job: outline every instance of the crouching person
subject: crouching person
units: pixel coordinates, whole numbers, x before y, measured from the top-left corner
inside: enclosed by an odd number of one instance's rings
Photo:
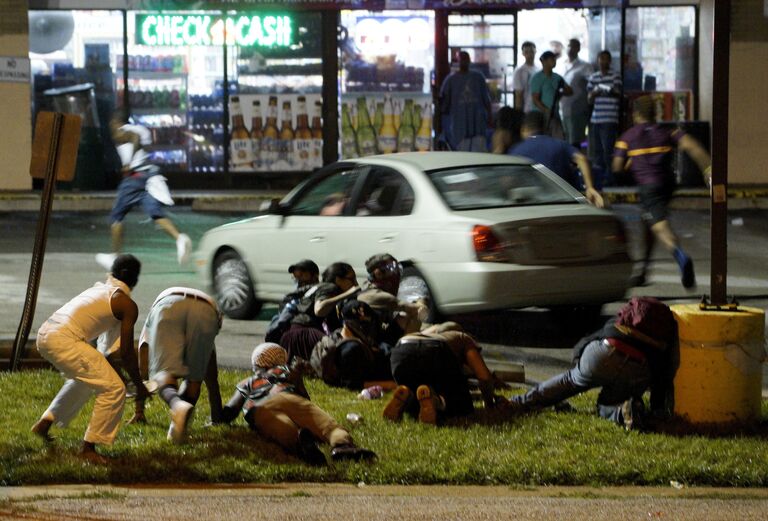
[[[334,461],[371,459],[376,456],[374,452],[356,446],[347,430],[341,427],[330,415],[310,401],[301,373],[288,368],[288,352],[276,343],[262,343],[254,349],[251,359],[254,374],[240,382],[230,400],[223,408],[222,419],[228,423],[235,419],[241,410],[248,425],[267,438],[271,439],[309,464],[326,465],[325,456],[316,444],[318,440],[331,445],[331,457]]]
[[[660,413],[668,412],[675,366],[673,358],[677,341],[677,326],[671,311],[665,304],[651,297],[634,297],[602,328],[579,341],[574,348],[574,367],[536,386],[523,395],[511,397],[508,409],[514,412],[527,412],[558,404],[562,401],[593,388],[601,387],[597,400],[597,411],[599,416],[613,421],[627,429],[642,428],[645,411],[642,396],[646,390],[651,389],[650,405],[653,412]]]
[[[159,396],[168,404],[172,416],[167,438],[174,443],[184,443],[194,409],[200,394],[202,381],[206,384],[211,412],[211,421],[218,422],[221,412],[221,399],[218,382],[218,372],[215,349],[215,339],[222,325],[222,316],[214,300],[202,291],[185,287],[170,287],[158,295],[149,312],[139,342],[140,350],[148,349],[150,379],[157,383]],[[184,382],[179,385],[180,378]]]
[[[465,416],[473,413],[474,409],[466,373],[470,373],[477,378],[486,409],[506,404],[506,399],[495,394],[495,388],[507,386],[495,377],[485,363],[473,338],[465,332],[445,328],[457,326],[449,323],[445,326],[433,326],[431,333],[417,333],[404,336],[391,351],[390,358],[392,375],[398,385],[383,412],[385,418],[394,421],[399,420],[406,411],[418,417],[419,421],[428,424],[436,424],[440,419],[455,416]]]

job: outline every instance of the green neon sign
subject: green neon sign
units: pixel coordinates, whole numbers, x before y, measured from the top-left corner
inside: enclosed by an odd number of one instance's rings
[[[186,14],[137,14],[136,19],[136,32],[135,36],[137,44],[151,46],[199,46],[222,45],[226,34],[227,45],[236,45],[244,47],[287,47],[292,44],[293,30],[293,19],[288,15],[243,15],[228,17]]]

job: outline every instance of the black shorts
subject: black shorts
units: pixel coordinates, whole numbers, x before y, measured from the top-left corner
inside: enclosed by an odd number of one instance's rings
[[[665,184],[660,184],[638,185],[639,197],[643,220],[651,225],[668,219],[668,206],[674,192],[675,186],[670,182]]]

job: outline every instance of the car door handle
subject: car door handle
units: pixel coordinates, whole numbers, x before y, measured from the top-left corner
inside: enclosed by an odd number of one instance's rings
[[[379,240],[380,243],[386,243],[394,241],[394,240],[396,237],[396,235],[392,234],[393,235],[388,235],[382,236]]]
[[[319,235],[311,238],[310,238],[309,242],[314,243],[320,242],[324,242],[326,238],[327,237]]]

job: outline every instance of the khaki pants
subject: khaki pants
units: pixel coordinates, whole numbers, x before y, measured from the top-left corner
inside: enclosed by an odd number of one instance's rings
[[[47,322],[39,329],[37,337],[37,347],[42,357],[49,361],[66,377],[67,381],[47,411],[57,423],[65,424],[71,419],[90,397],[94,392],[96,396],[90,421],[84,437],[85,442],[112,445],[119,429],[126,397],[126,392],[124,383],[106,359],[104,355],[69,331],[65,326]]]
[[[344,444],[351,444],[352,440],[348,432],[339,426],[334,419],[319,407],[310,401],[293,393],[284,392],[273,396],[256,407],[246,420],[262,435],[275,441],[286,449],[293,450],[297,447],[298,435],[298,430],[303,427],[309,430],[319,439],[328,443],[333,447]]]

